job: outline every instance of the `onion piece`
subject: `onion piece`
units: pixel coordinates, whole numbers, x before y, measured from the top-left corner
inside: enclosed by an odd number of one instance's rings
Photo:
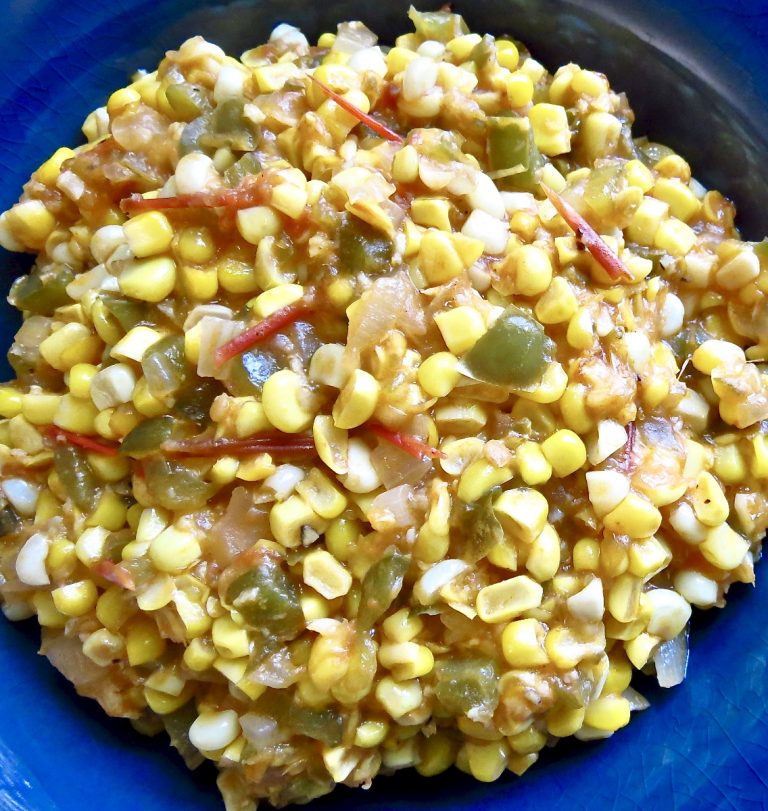
[[[378,37],[360,21],[352,21],[350,22],[343,22],[337,26],[337,35],[333,43],[331,52],[352,54],[360,50],[376,45],[378,41]]]
[[[418,506],[416,492],[412,486],[404,484],[376,495],[367,512],[367,517],[374,530],[381,531],[405,528],[416,525],[418,520],[417,511]]]
[[[230,320],[212,316],[205,316],[197,323],[200,331],[200,351],[197,369],[197,374],[201,377],[212,377],[220,379],[226,376],[217,359],[218,350],[228,344],[245,330],[244,322],[237,320]]]
[[[654,654],[653,658],[658,682],[661,687],[669,688],[680,684],[685,678],[688,661],[688,628],[672,639],[661,643]]]
[[[646,709],[650,706],[650,702],[641,694],[632,687],[628,687],[623,691],[622,695],[629,703],[631,711],[641,711]]]

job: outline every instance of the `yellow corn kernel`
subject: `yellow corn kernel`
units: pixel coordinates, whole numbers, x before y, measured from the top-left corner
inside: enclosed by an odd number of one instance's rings
[[[671,217],[660,223],[654,237],[654,246],[677,257],[684,256],[696,245],[696,233],[687,225],[677,218]]]
[[[521,477],[527,485],[534,486],[545,483],[552,477],[552,466],[544,455],[539,444],[531,441],[525,441],[516,448],[516,464]]]
[[[281,284],[270,289],[262,293],[250,302],[249,306],[259,318],[265,318],[284,307],[299,301],[304,296],[304,289],[301,285],[295,284]]]
[[[124,527],[127,508],[125,503],[121,497],[111,489],[107,489],[100,498],[94,510],[86,521],[86,527],[101,526],[111,531],[116,531]]]
[[[580,437],[570,429],[561,429],[553,434],[541,443],[541,450],[545,457],[552,467],[554,474],[559,477],[564,477],[569,475],[582,467],[586,461],[587,455],[586,448]]]
[[[649,537],[657,531],[661,523],[661,515],[656,507],[643,497],[631,491],[619,505],[604,517],[603,522],[606,529],[619,535],[628,535],[633,538],[644,538]]]
[[[173,291],[176,281],[176,263],[170,257],[156,257],[136,260],[126,263],[118,279],[121,292],[132,298],[153,303],[157,303],[168,297]]]
[[[150,392],[145,378],[143,377],[138,380],[133,392],[132,401],[136,411],[146,417],[155,417],[165,413],[166,407],[162,401],[154,397]],[[187,332],[187,337],[190,333],[191,332]]]
[[[47,239],[56,226],[56,219],[40,200],[26,200],[16,204],[3,215],[8,226],[15,238],[25,249],[42,250]]]
[[[701,202],[686,184],[675,178],[660,177],[656,181],[651,192],[652,196],[668,204],[670,212],[673,216],[686,223],[701,210]]]
[[[71,583],[54,589],[51,593],[54,605],[57,611],[67,616],[74,617],[82,616],[92,610],[96,604],[98,597],[98,589],[91,579]]]
[[[0,388],[0,416],[7,419],[12,418],[22,413],[22,393],[9,386],[4,386]]]
[[[73,572],[80,557],[79,550],[76,545],[66,539],[59,538],[52,542],[49,548],[45,561],[46,570],[56,579],[60,578],[64,579],[69,577]],[[78,540],[78,545],[85,534],[85,533]]]
[[[743,350],[736,344],[723,340],[710,339],[703,342],[694,352],[692,356],[692,362],[697,371],[709,375],[720,365],[735,365],[745,362],[745,355]]]
[[[200,544],[195,534],[191,531],[174,526],[170,526],[158,534],[151,542],[149,548],[149,557],[155,567],[158,571],[165,572],[172,574],[182,572],[199,558],[202,552]]]
[[[183,656],[183,661],[186,666],[194,672],[202,672],[212,667],[217,655],[212,643],[208,640],[199,637],[191,640],[185,649]]]
[[[743,483],[747,477],[747,466],[743,456],[737,444],[731,444],[716,447],[714,466],[714,471],[718,477],[723,483],[732,485]]]
[[[104,627],[88,635],[83,644],[83,652],[91,661],[103,667],[107,667],[117,660],[122,658],[125,651],[124,642],[120,636],[112,633]]]
[[[428,284],[432,286],[445,283],[459,275],[465,270],[465,266],[453,244],[449,234],[435,229],[429,229],[422,234],[419,250],[419,265]]]
[[[65,147],[61,147],[54,152],[52,156],[41,165],[35,172],[36,177],[40,182],[50,186],[54,185],[59,176],[63,162],[73,157],[75,153],[72,149]]]
[[[240,294],[253,293],[261,287],[258,276],[258,262],[256,267],[247,262],[230,257],[223,257],[217,263],[217,274],[218,284],[229,293]]]
[[[545,665],[549,662],[549,658],[544,648],[544,641],[547,631],[546,626],[538,620],[530,618],[510,622],[505,628],[502,635],[502,651],[505,658],[511,667],[525,669]]]
[[[38,591],[33,594],[31,601],[37,615],[38,622],[42,627],[53,628],[63,628],[69,619],[68,616],[59,612],[54,603],[50,592]]]
[[[377,380],[370,374],[360,369],[355,369],[341,390],[334,404],[332,412],[334,424],[339,429],[350,429],[358,427],[370,419],[375,410],[380,392],[380,386]]]
[[[575,667],[581,660],[591,652],[590,646],[580,642],[570,628],[564,627],[557,627],[551,629],[547,634],[545,641],[545,649],[552,663],[559,669],[568,670]]]
[[[164,653],[166,644],[165,640],[161,635],[154,620],[146,615],[142,615],[132,620],[126,631],[125,640],[128,661],[131,666],[137,666],[157,660]]]
[[[182,262],[194,264],[203,264],[214,258],[216,251],[216,246],[210,231],[207,227],[191,227],[183,228],[179,233],[177,240],[177,249],[179,258]]]
[[[166,215],[159,211],[147,211],[128,220],[123,226],[123,230],[130,249],[137,258],[144,258],[165,252],[170,246],[173,239],[173,229]]]
[[[624,642],[624,648],[628,658],[634,667],[639,670],[645,667],[649,660],[654,650],[658,645],[660,641],[660,637],[644,632],[633,638]]]
[[[298,547],[301,543],[301,532],[303,527],[310,526],[320,531],[324,531],[326,524],[314,512],[304,499],[297,495],[292,495],[285,500],[274,505],[270,512],[270,526],[275,540],[287,547]]]
[[[240,209],[237,213],[237,228],[243,238],[251,244],[258,244],[264,237],[280,235],[283,227],[279,215],[271,208],[267,206],[257,206],[252,208]]]
[[[347,506],[347,499],[334,485],[329,478],[316,468],[312,468],[306,477],[296,485],[296,490],[309,505],[322,519],[335,519],[343,513]]]
[[[409,609],[404,607],[400,609],[385,619],[382,624],[382,628],[385,635],[394,642],[400,643],[412,640],[423,630],[424,624],[423,620],[417,615],[411,614]]]
[[[187,265],[181,265],[178,270],[183,288],[188,297],[193,300],[204,302],[212,300],[217,294],[219,283],[218,273],[216,267],[204,268]]]
[[[611,114],[606,112],[597,111],[588,114],[582,123],[580,134],[580,141],[588,162],[592,163],[597,159],[613,153],[616,148],[621,132],[622,125],[620,120]]]
[[[450,351],[456,356],[469,350],[486,331],[486,325],[481,313],[471,306],[462,305],[453,309],[436,314],[434,319]]]
[[[551,579],[556,574],[560,564],[560,540],[555,528],[548,524],[532,542],[526,560],[526,567],[532,576],[541,583]]]
[[[717,480],[709,472],[701,472],[691,496],[691,505],[698,520],[703,524],[709,527],[715,527],[721,525],[729,516],[729,505],[726,496]],[[718,452],[723,449],[718,448]]]
[[[417,679],[398,682],[387,675],[378,682],[375,693],[377,699],[388,714],[396,720],[419,707],[423,700],[422,689]]]
[[[630,718],[630,706],[628,700],[618,695],[604,695],[592,701],[587,705],[585,717],[585,724],[601,731],[613,732],[627,725]]]
[[[515,263],[515,271],[514,292],[526,296],[538,296],[544,293],[551,285],[553,273],[552,264],[548,253],[543,249],[535,245],[523,245],[512,255]]]
[[[629,687],[632,675],[632,667],[625,654],[621,652],[620,648],[616,647],[611,652],[609,658],[609,669],[603,689],[603,695],[619,694]]]
[[[248,665],[249,660],[246,656],[238,659],[227,659],[218,655],[213,664],[213,668],[223,675],[228,681],[239,686],[239,683],[243,681]],[[261,691],[257,691],[256,697],[259,697]],[[264,688],[264,685],[259,686]]]
[[[638,618],[640,610],[640,598],[642,586],[642,579],[626,573],[616,578],[608,591],[607,608],[616,620],[623,623],[631,622]]]
[[[509,467],[497,468],[484,459],[478,459],[470,464],[461,475],[457,491],[458,498],[465,503],[471,503],[479,499],[493,488],[510,480],[513,475]]]
[[[382,643],[378,652],[378,657],[382,666],[390,670],[395,681],[405,681],[427,675],[434,669],[434,656],[429,648],[411,641]]]
[[[492,782],[498,779],[503,772],[508,762],[508,751],[507,744],[503,740],[478,743],[480,742],[465,742],[463,751],[466,758],[469,773],[477,780],[483,782]]]
[[[532,102],[534,94],[534,86],[533,82],[529,76],[523,72],[518,70],[507,77],[504,86],[510,106],[514,108],[524,107]]]
[[[343,565],[325,550],[317,549],[307,554],[303,562],[303,578],[304,582],[328,600],[343,596],[349,592],[352,584],[352,576]]]
[[[474,48],[482,42],[482,37],[478,34],[472,33],[453,38],[446,43],[446,48],[449,53],[452,54],[456,62],[464,62],[469,59]]]
[[[749,549],[749,542],[731,528],[728,524],[724,523],[719,526],[709,529],[703,542],[699,545],[699,549],[706,560],[714,566],[725,571],[732,571],[740,565]]]
[[[567,280],[561,276],[557,276],[552,281],[544,294],[537,302],[535,308],[535,315],[542,324],[555,324],[568,322],[578,309],[578,301]]]
[[[415,182],[418,177],[418,154],[414,146],[409,144],[404,146],[399,150],[395,154],[392,165],[392,177],[395,182],[400,183],[410,183]]]
[[[278,62],[278,63],[263,65],[253,69],[252,74],[256,82],[261,93],[270,93],[280,90],[288,80],[298,77],[300,73],[299,68],[292,62]]]
[[[389,726],[388,722],[381,720],[367,720],[359,724],[355,732],[354,745],[364,748],[372,748],[377,746],[383,742],[389,730]]]
[[[582,538],[575,543],[572,554],[573,564],[576,570],[581,571],[595,571],[599,568],[600,550],[600,545],[598,541],[590,538]]]
[[[461,376],[457,369],[457,358],[449,352],[438,352],[425,359],[419,367],[417,374],[417,380],[426,393],[432,397],[444,397],[448,395],[459,381]]]
[[[282,369],[269,377],[264,384],[262,392],[262,404],[268,420],[276,429],[288,433],[298,433],[305,430],[311,425],[315,415],[315,401],[305,379],[290,369]]]
[[[87,435],[96,433],[95,428],[95,421],[99,411],[90,399],[82,399],[65,393],[60,399],[52,422],[60,428],[77,433]]]
[[[163,334],[154,329],[143,326],[138,326],[131,329],[112,349],[110,353],[111,357],[121,360],[132,360],[137,362],[141,361],[147,349],[162,338]]]
[[[87,399],[90,395],[91,382],[98,371],[98,367],[90,363],[78,363],[71,367],[68,373],[68,386],[71,394],[76,398]]]
[[[752,440],[752,448],[753,454],[750,468],[752,475],[758,478],[768,478],[768,437],[762,434],[758,434]]]
[[[74,322],[70,322],[53,332],[40,343],[40,352],[47,364],[60,371],[68,371],[75,365],[81,363],[96,363],[100,358],[102,347],[102,342],[87,326]]]
[[[639,160],[634,159],[625,163],[624,174],[629,185],[639,188],[645,193],[650,191],[654,185],[654,176],[652,171]]]
[[[495,500],[493,504],[494,511],[506,533],[517,539],[530,544],[542,531],[546,526],[549,507],[546,497],[538,491],[530,488],[516,488],[501,493]]]
[[[570,151],[571,145],[571,134],[565,108],[561,106],[547,103],[537,103],[527,112],[533,131],[536,145],[541,152],[549,156],[556,156]]]
[[[715,276],[718,285],[725,290],[740,290],[760,275],[760,262],[752,249],[747,248],[737,253],[718,270]]]
[[[551,735],[559,737],[567,737],[574,734],[583,726],[586,710],[582,707],[575,707],[571,708],[566,705],[561,705],[551,710],[546,716],[547,732]]]
[[[236,624],[229,616],[214,618],[211,631],[213,644],[220,656],[230,659],[241,658],[250,654],[250,643],[247,630]]]
[[[477,595],[476,608],[479,618],[487,623],[494,623],[505,622],[530,609],[538,607],[541,603],[543,592],[541,585],[526,575],[520,575],[483,588]]]
[[[629,573],[646,580],[662,570],[669,564],[672,558],[672,554],[669,548],[665,543],[654,536],[646,539],[633,541],[630,545],[628,553],[629,559]]]
[[[151,688],[145,685],[143,692],[147,704],[151,710],[159,715],[166,715],[175,712],[187,703],[190,699],[193,693],[194,689],[192,684],[187,684],[179,695],[171,695]]]
[[[667,203],[652,197],[644,197],[634,214],[626,232],[627,238],[642,245],[651,246],[655,244],[656,235],[662,223],[668,215],[669,207]]]
[[[273,188],[270,202],[272,206],[280,212],[293,219],[298,219],[304,212],[308,200],[308,196],[306,188],[302,188],[292,183],[286,182],[278,185]]]
[[[427,227],[433,227],[449,233],[452,229],[450,219],[451,204],[446,198],[440,198],[420,197],[413,200],[411,204],[411,217],[416,224]]]

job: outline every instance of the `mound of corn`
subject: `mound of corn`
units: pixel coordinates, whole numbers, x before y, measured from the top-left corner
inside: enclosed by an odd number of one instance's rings
[[[82,693],[149,732],[165,728],[190,765],[213,759],[229,811],[301,801],[408,766],[429,777],[455,765],[483,782],[526,770],[553,739],[607,737],[645,703],[630,687],[632,672],[683,655],[691,607],[721,606],[732,583],[749,583],[768,518],[768,381],[762,367],[768,351],[768,248],[739,240],[729,201],[695,181],[685,160],[666,147],[631,136],[632,110],[602,75],[568,63],[551,76],[517,42],[470,33],[456,14],[411,12],[416,30],[384,49],[361,23],[346,23],[311,46],[296,28],[278,25],[268,43],[234,59],[200,37],[189,40],[86,118],[84,146],[58,149],[32,176],[19,203],[0,216],[0,244],[37,254],[35,268],[10,291],[25,320],[8,355],[17,378],[0,389],[0,593],[9,619],[36,616],[43,630],[43,650]],[[681,662],[658,675],[665,685],[682,679]]]

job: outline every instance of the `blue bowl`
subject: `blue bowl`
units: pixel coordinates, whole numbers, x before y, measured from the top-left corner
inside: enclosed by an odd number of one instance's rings
[[[502,810],[513,805],[517,811],[658,808],[678,811],[728,808],[743,811],[768,808],[768,628],[761,610],[768,600],[768,574],[758,565],[758,587],[734,587],[726,611],[698,615],[693,623],[689,676],[682,686],[666,692],[647,681],[639,685],[653,705],[607,742],[558,746],[520,780],[508,775],[493,785],[479,784],[454,771],[430,781],[409,772],[380,780],[368,792],[341,789],[313,804],[315,811],[365,809]],[[467,0],[455,4],[474,30],[514,33],[550,68],[571,60],[608,74],[614,86],[626,90],[639,117],[635,131],[674,146],[691,161],[697,178],[734,198],[745,237],[759,240],[767,230],[768,190],[761,163],[768,150],[768,21],[764,0],[701,4],[699,0]],[[386,40],[405,28],[407,2],[357,3],[346,0],[309,4],[302,0],[195,0],[118,0],[104,4],[19,0],[3,3],[5,32],[0,60],[0,209],[11,205],[31,171],[59,145],[78,141],[81,120],[138,67],[153,68],[165,50],[176,47],[184,38],[199,32],[236,54],[261,41],[276,22],[289,21],[314,36],[343,19],[362,18]],[[220,811],[212,768],[189,773],[164,739],[145,739],[123,721],[106,718],[95,704],[80,697],[35,651],[40,637],[33,623],[0,623],[0,811],[80,811],[95,802],[114,811]],[[18,321],[6,304],[0,324],[0,345],[8,346]],[[24,261],[4,253],[0,257],[6,284],[26,267]]]

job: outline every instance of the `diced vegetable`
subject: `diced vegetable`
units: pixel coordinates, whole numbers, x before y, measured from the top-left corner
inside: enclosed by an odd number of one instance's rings
[[[469,658],[440,661],[435,664],[436,683],[435,688],[435,696],[446,711],[456,715],[465,715],[472,713],[473,717],[488,716],[494,711],[498,703],[498,677],[495,665],[491,660],[482,658]]]
[[[545,162],[535,144],[533,130],[527,117],[503,116],[505,117],[489,117],[487,121],[488,131],[488,159],[492,175],[500,189],[509,190],[534,191],[537,185],[540,171]]]
[[[410,557],[401,553],[397,550],[393,550],[385,555],[370,568],[366,574],[361,587],[360,607],[358,611],[357,624],[360,629],[367,630],[388,610],[402,589],[405,575],[410,565]]]
[[[392,242],[375,229],[358,218],[344,212],[341,216],[341,224],[339,230],[339,267],[342,272],[348,274],[364,273],[371,276],[376,276],[389,272],[392,268],[391,262],[393,250]]]

